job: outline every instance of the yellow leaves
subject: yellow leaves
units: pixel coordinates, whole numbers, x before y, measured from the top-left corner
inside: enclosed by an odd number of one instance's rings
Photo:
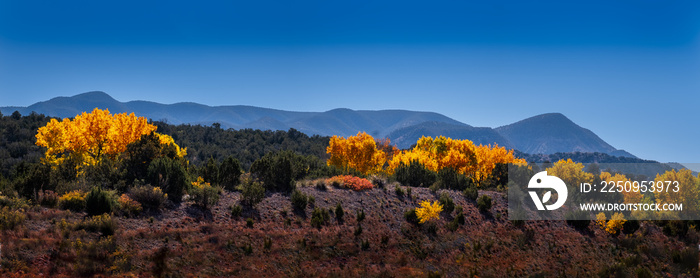
[[[193,186],[193,187],[201,189],[208,186],[211,186],[211,184],[207,182],[205,182],[203,178],[200,176],[199,175],[197,179],[195,182],[191,182],[191,183]]]
[[[511,163],[516,164],[526,164],[526,160],[514,157],[513,150],[508,150],[504,147],[500,147],[495,143],[494,146],[486,145],[481,145],[475,148],[477,163],[477,168],[474,174],[473,180],[478,184],[485,180],[493,171],[497,164],[507,164]]]
[[[431,137],[423,137],[418,140],[416,147],[410,150],[401,152],[395,155],[388,165],[387,172],[391,175],[402,163],[408,165],[412,161],[417,161],[430,170],[436,172],[445,167],[451,167],[462,173],[470,172],[473,168],[476,162],[474,155],[474,144],[469,140],[457,140],[440,136],[434,139]]]
[[[614,235],[618,233],[622,229],[624,224],[626,221],[622,213],[614,213],[610,220],[606,220],[606,215],[602,212],[596,215],[596,223],[600,228],[604,230],[608,233]]]
[[[107,109],[103,110],[96,108],[90,113],[83,112],[72,120],[66,118],[61,121],[53,119],[45,126],[38,129],[36,145],[47,148],[44,162],[53,165],[57,165],[63,162],[69,156],[76,160],[79,165],[94,165],[105,155],[112,158],[126,150],[128,144],[139,140],[141,136],[155,131],[157,127],[148,123],[146,117],[136,117],[133,113],[129,114],[124,113],[112,115]],[[162,144],[174,144],[179,157],[186,155],[186,149],[176,145],[170,136],[158,134]]]
[[[581,163],[575,163],[570,158],[567,160],[560,160],[551,167],[546,169],[548,175],[555,176],[561,178],[566,184],[570,186],[577,185],[581,183],[592,183],[594,179],[594,175],[583,171],[584,165]]]
[[[187,148],[182,148],[176,144],[175,144],[174,140],[171,136],[163,134],[155,133],[159,137],[159,141],[161,145],[168,145],[173,144],[176,149],[176,153],[177,157],[183,157],[187,155]]]
[[[387,173],[392,174],[402,163],[408,165],[413,161],[417,161],[430,170],[436,172],[446,167],[450,167],[465,175],[470,176],[478,184],[485,180],[492,172],[498,163],[509,163],[526,164],[524,159],[515,158],[512,150],[507,150],[503,147],[486,145],[475,146],[472,141],[447,138],[442,135],[434,139],[430,137],[423,137],[417,141],[417,145],[413,149],[395,154],[392,160],[388,162]]]
[[[443,207],[438,201],[434,201],[432,204],[428,201],[421,201],[421,207],[416,208],[416,215],[419,219],[419,223],[423,223],[428,221],[432,219],[439,219],[439,214],[443,211]]]
[[[700,196],[700,177],[695,177],[689,169],[682,169],[677,171],[675,170],[667,171],[663,174],[655,176],[654,185],[649,185],[654,187],[654,195],[659,203],[672,203],[683,204],[683,212],[689,215],[696,215],[700,210],[700,201],[697,196]]]
[[[373,137],[364,132],[358,132],[357,136],[349,136],[347,139],[343,137],[333,136],[330,140],[329,145],[326,152],[332,156],[327,160],[327,164],[347,170],[350,168],[354,169],[364,174],[369,174],[376,173],[382,170],[383,165],[386,160],[386,153],[377,148],[377,144]]]

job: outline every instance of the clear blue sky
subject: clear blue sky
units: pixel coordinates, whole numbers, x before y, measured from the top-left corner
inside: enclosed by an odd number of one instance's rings
[[[69,96],[93,90],[105,91],[120,101],[147,100],[165,103],[189,101],[212,105],[241,104],[300,111],[324,111],[340,107],[355,109],[405,109],[438,112],[471,125],[495,127],[542,113],[561,112],[580,125],[593,131],[615,147],[623,149],[641,157],[663,161],[700,162],[698,105],[700,100],[700,6],[697,1],[269,1],[92,1],[0,1],[0,105],[25,106],[57,96]]]

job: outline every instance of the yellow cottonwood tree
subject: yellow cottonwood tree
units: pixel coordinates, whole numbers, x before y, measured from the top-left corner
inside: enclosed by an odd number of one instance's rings
[[[445,167],[451,167],[461,173],[465,174],[473,172],[476,167],[475,147],[472,141],[468,140],[457,140],[440,136],[434,139],[431,137],[423,137],[418,140],[416,145],[413,149],[401,152],[395,155],[388,165],[387,172],[391,174],[402,164],[408,165],[413,161],[417,161],[423,165],[428,169],[436,172]]]
[[[427,169],[436,172],[446,167],[451,167],[460,173],[471,177],[476,184],[480,184],[489,177],[497,164],[502,163],[506,164],[509,163],[526,164],[526,160],[516,158],[513,154],[513,150],[507,150],[503,147],[487,145],[483,145],[475,146],[472,141],[466,139],[462,140],[447,138],[442,135],[434,139],[431,137],[421,137],[413,149],[405,151],[395,154],[388,164],[387,171],[391,175],[401,164],[408,165],[414,160],[422,164]]]
[[[658,203],[674,203],[683,205],[683,213],[685,214],[697,216],[700,212],[700,201],[697,196],[700,196],[700,178],[693,176],[692,171],[687,169],[683,169],[676,171],[676,169],[657,175],[654,181],[655,190],[654,195]],[[662,185],[661,191],[657,186]],[[677,189],[674,184],[677,180]],[[669,181],[670,185],[666,186]]]
[[[504,147],[500,147],[495,143],[494,146],[488,145],[480,145],[475,149],[477,161],[477,167],[472,178],[477,185],[479,185],[491,175],[497,164],[509,164],[509,163],[526,165],[525,159],[516,158],[513,153],[513,150],[508,150]]]
[[[70,157],[74,159],[81,165],[95,165],[104,155],[112,159],[126,150],[127,145],[138,140],[141,136],[155,131],[157,127],[148,123],[146,117],[137,117],[132,113],[127,115],[126,113],[112,115],[107,109],[103,110],[96,108],[90,113],[83,112],[72,120],[66,118],[61,121],[53,119],[44,126],[39,128],[36,135],[36,145],[46,147],[44,162],[53,165],[57,165]],[[174,144],[170,136],[158,134],[161,144]],[[175,144],[177,150],[180,157],[186,155],[186,149],[182,149]]]
[[[548,175],[555,176],[561,178],[565,182],[568,187],[575,187],[582,183],[592,183],[594,179],[594,175],[583,171],[585,166],[581,163],[573,162],[570,158],[566,160],[560,160],[553,164],[552,167],[546,169]]]
[[[327,153],[331,155],[326,164],[338,167],[347,171],[350,167],[364,174],[369,174],[381,171],[387,156],[385,152],[377,148],[377,143],[373,137],[364,132],[358,132],[358,134],[347,138],[335,136],[332,137],[327,148]]]

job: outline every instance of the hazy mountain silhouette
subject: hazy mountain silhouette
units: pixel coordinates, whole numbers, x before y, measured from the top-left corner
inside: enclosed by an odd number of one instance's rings
[[[634,157],[625,151],[615,149],[589,130],[577,125],[561,114],[555,113],[539,115],[508,125],[494,129],[486,127],[473,127],[437,113],[400,110],[385,110],[371,111],[340,108],[324,112],[298,112],[239,105],[231,106],[209,106],[190,102],[170,104],[163,104],[146,101],[119,102],[104,92],[89,92],[69,97],[57,97],[50,100],[36,103],[27,107],[0,107],[3,114],[9,114],[16,110],[25,115],[34,112],[61,118],[70,117],[95,108],[108,109],[113,113],[131,112],[154,120],[165,121],[172,124],[193,124],[210,125],[214,123],[220,123],[222,127],[238,129],[247,128],[266,130],[284,130],[294,128],[307,134],[350,136],[362,131],[379,138],[387,137],[400,148],[407,148],[422,136],[435,136],[442,135],[457,139],[469,139],[478,144],[496,144],[528,153],[552,154],[558,152],[597,152],[620,156]]]
[[[526,153],[532,153],[551,154],[559,152],[577,152],[590,153],[597,152],[621,156],[633,156],[625,151],[616,149],[604,141],[595,134],[589,130],[579,126],[562,114],[558,113],[549,113],[528,118],[512,124],[496,128],[495,130],[508,140],[513,143],[515,148]]]
[[[418,124],[411,126],[398,129],[390,133],[388,136],[392,143],[396,144],[398,148],[407,148],[414,144],[423,136],[428,136],[435,137],[440,135],[452,138],[468,138],[476,144],[491,145],[495,143],[510,149],[514,148],[513,144],[503,137],[492,128],[484,127],[474,127],[464,124],[452,124],[432,121]]]

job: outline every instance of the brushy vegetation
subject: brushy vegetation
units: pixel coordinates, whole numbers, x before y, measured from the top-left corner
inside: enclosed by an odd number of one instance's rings
[[[79,212],[84,210],[86,205],[85,196],[81,191],[75,190],[62,195],[59,199],[58,203],[60,208],[66,210],[70,210],[75,212]]]
[[[492,198],[487,195],[483,195],[477,199],[477,207],[479,210],[480,211],[484,213],[489,212],[492,206]]]
[[[310,221],[312,227],[316,227],[317,229],[321,229],[321,227],[328,224],[330,220],[330,216],[328,210],[316,207],[312,212],[311,221],[311,223]]]
[[[214,205],[218,203],[222,190],[222,188],[218,186],[212,186],[209,182],[204,182],[203,178],[199,177],[196,182],[192,182],[192,186],[189,190],[190,199],[193,200],[196,205],[206,210],[210,208]]]
[[[85,210],[89,216],[92,216],[111,213],[116,205],[116,201],[113,193],[102,190],[100,187],[94,187],[85,197]]]
[[[142,135],[122,153],[76,170],[79,162],[68,159],[53,168],[40,162],[45,150],[32,143],[37,129],[50,119],[39,115],[0,117],[0,221],[2,252],[0,276],[113,276],[200,277],[297,276],[417,276],[472,277],[583,276],[654,277],[697,276],[698,224],[693,221],[638,221],[606,220],[605,224],[615,223],[615,237],[604,230],[589,228],[586,220],[576,231],[557,222],[541,221],[508,222],[504,202],[502,167],[497,165],[492,171],[497,177],[480,178],[481,197],[470,176],[445,168],[432,172],[419,163],[400,166],[393,176],[385,173],[360,174],[352,169],[340,169],[326,165],[328,137],[309,137],[296,131],[223,130],[217,127],[158,125],[158,132],[170,135],[181,146],[188,148],[186,157],[178,157],[176,147],[171,143],[162,144],[155,134]],[[442,214],[435,208],[428,213],[416,204],[427,199],[442,207]],[[180,203],[186,192],[197,206],[209,209],[205,213]],[[414,175],[429,176],[427,180],[414,184],[419,178],[397,178]],[[390,154],[392,150],[379,143],[376,147]],[[253,174],[248,171],[257,160],[261,160]],[[551,234],[561,235],[556,242],[551,241]],[[198,187],[216,190],[197,192]],[[338,190],[330,186],[363,191]],[[397,173],[411,167],[421,169]],[[272,262],[291,261],[283,266]],[[433,187],[434,194],[421,187]],[[289,199],[295,212],[290,214]],[[310,207],[310,218],[305,212]]]
[[[308,197],[307,195],[303,193],[299,190],[294,190],[291,195],[291,201],[292,205],[295,210],[303,211],[306,207],[308,202],[309,202]]]
[[[159,187],[155,187],[148,185],[143,185],[132,188],[129,193],[129,196],[144,207],[144,209],[156,211],[162,209],[166,202],[168,197]]]

